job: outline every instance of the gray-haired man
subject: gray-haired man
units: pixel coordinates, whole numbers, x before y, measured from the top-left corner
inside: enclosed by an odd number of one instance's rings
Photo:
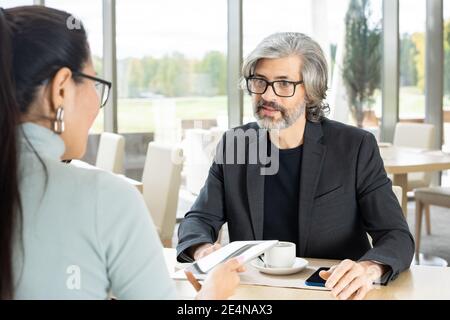
[[[321,275],[334,295],[341,299],[362,299],[372,288],[372,283],[383,275],[389,280],[395,279],[399,273],[409,267],[414,253],[414,242],[392,189],[391,182],[386,175],[375,139],[371,133],[324,118],[329,106],[324,101],[327,89],[327,64],[319,44],[301,33],[276,33],[264,39],[248,57],[243,65],[243,82],[251,96],[257,121],[229,131],[223,138],[205,184],[197,200],[182,222],[179,229],[178,260],[197,259],[217,249],[219,245],[215,244],[221,226],[227,221],[231,241],[273,239],[296,242],[298,256],[316,258],[338,259],[344,261]],[[278,169],[269,174],[263,170],[270,165]],[[266,157],[259,157],[261,150],[267,151]],[[251,161],[256,152],[259,160],[255,162]],[[367,232],[373,240],[373,248],[367,237]]]

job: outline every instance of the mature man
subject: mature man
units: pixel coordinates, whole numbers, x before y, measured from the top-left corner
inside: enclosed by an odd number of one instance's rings
[[[178,259],[182,261],[197,259],[210,253],[220,247],[216,243],[220,227],[227,221],[231,241],[273,239],[295,242],[297,246],[297,256],[344,260],[340,264],[321,274],[334,295],[340,299],[362,299],[372,288],[372,284],[383,276],[388,281],[395,279],[399,273],[409,267],[414,253],[414,242],[383,165],[374,136],[366,131],[324,118],[329,106],[324,101],[327,89],[327,64],[321,49],[315,41],[301,33],[276,33],[264,39],[244,62],[243,76],[246,87],[251,96],[257,123],[252,123],[230,130],[223,138],[205,184],[197,200],[179,227]],[[260,157],[262,150],[267,152],[266,156]],[[373,248],[367,235],[372,237]],[[253,161],[256,155],[259,161]]]

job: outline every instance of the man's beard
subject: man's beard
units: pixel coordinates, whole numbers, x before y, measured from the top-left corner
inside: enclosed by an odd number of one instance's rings
[[[280,130],[285,129],[289,127],[297,121],[305,112],[306,102],[304,101],[297,107],[292,110],[288,110],[287,108],[275,102],[271,102],[261,99],[259,102],[253,105],[254,114],[260,127],[265,129],[272,130]],[[281,115],[281,118],[275,121],[272,117],[263,115],[261,112],[263,109],[263,105],[271,108],[275,111],[279,111]]]

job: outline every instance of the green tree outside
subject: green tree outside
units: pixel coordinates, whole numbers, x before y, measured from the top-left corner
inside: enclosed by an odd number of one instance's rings
[[[342,74],[347,93],[349,106],[359,128],[362,127],[364,116],[364,110],[371,109],[373,102],[373,98],[375,90],[380,88],[381,48],[381,30],[379,22],[373,25],[371,9],[369,0],[351,0],[349,6],[345,19],[346,28],[345,43],[345,50]]]

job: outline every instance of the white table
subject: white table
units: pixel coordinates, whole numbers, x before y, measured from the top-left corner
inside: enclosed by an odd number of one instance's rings
[[[439,150],[435,150],[431,151],[423,149],[389,146],[380,145],[380,152],[383,159],[386,172],[393,175],[393,184],[402,187],[402,208],[406,217],[407,212],[407,202],[408,180],[408,173],[419,172],[426,172],[441,171],[450,169],[450,155],[446,154]]]
[[[398,278],[390,283],[386,286],[379,286],[368,294],[366,299],[379,300],[400,300],[419,299],[423,300],[432,299],[450,299],[450,268],[421,266],[411,266],[410,269],[400,274]],[[322,291],[307,289],[298,289],[251,285],[245,285],[241,284],[232,299],[251,299],[257,300],[272,299],[295,300],[329,300],[334,298],[329,291]],[[183,299],[193,299],[196,293],[190,283],[186,280],[174,280],[179,297]],[[176,250],[165,248],[164,252],[166,264],[170,273],[175,270],[176,262]],[[332,266],[339,261],[318,259],[307,259],[312,267],[316,268],[320,266]]]

